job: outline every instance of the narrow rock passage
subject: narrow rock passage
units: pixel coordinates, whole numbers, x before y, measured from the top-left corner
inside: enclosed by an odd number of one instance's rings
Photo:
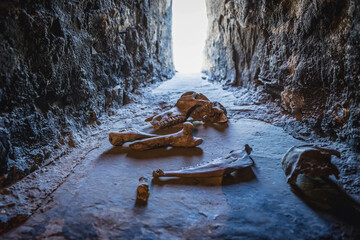
[[[43,205],[22,225],[3,235],[2,239],[26,239],[34,237],[40,239],[196,239],[210,238],[225,239],[231,238],[258,239],[331,239],[346,238],[351,239],[359,237],[359,213],[353,201],[337,187],[332,177],[328,180],[314,179],[299,177],[299,188],[291,189],[287,182],[281,166],[281,157],[291,146],[305,143],[286,134],[283,129],[261,121],[248,119],[230,119],[227,125],[208,125],[196,124],[195,136],[203,138],[204,142],[196,148],[187,149],[175,148],[159,149],[142,152],[134,152],[125,147],[112,147],[106,136],[109,132],[131,127],[147,132],[152,132],[150,124],[142,122],[144,119],[173,105],[181,94],[191,90],[203,93],[212,101],[220,101],[229,111],[239,108],[234,104],[237,99],[231,92],[222,89],[220,85],[208,82],[199,75],[177,75],[171,80],[163,83],[155,88],[148,88],[138,92],[134,101],[124,107],[102,124],[100,131],[95,135],[98,147],[90,152],[61,186],[47,198]],[[151,179],[152,171],[159,168],[166,170],[177,169],[207,161],[228,154],[231,150],[243,148],[244,144],[249,144],[253,149],[252,156],[255,162],[255,167],[243,170],[225,179],[222,184],[209,181],[173,179],[153,180],[150,187],[151,194],[147,206],[135,206],[137,181],[142,175]],[[70,152],[69,158],[79,159],[83,157]],[[95,140],[89,139],[93,146]]]

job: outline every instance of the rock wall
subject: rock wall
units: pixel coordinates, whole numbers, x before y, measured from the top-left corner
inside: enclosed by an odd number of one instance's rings
[[[295,116],[297,120],[306,121],[319,133],[345,141],[360,153],[360,5],[358,0],[297,0],[293,1],[273,0],[206,0],[209,22],[209,33],[206,45],[206,54],[207,62],[204,70],[213,78],[222,80],[225,84],[246,87],[252,89],[261,89],[269,93],[274,99],[281,99],[281,103],[284,109]]]
[[[66,145],[74,146],[80,130],[87,124],[98,123],[97,117],[112,108],[122,106],[127,99],[126,95],[143,84],[171,77],[174,72],[172,60],[171,31],[171,0],[20,0],[5,0],[0,2],[0,160],[0,185],[8,184],[34,170],[59,147]]]

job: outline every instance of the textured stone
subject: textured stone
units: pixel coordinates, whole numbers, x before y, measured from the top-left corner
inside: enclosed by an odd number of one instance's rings
[[[88,123],[99,122],[95,119],[111,108],[123,105],[127,100],[127,95],[143,84],[171,77],[173,72],[171,41],[171,0],[160,0],[150,1],[146,0],[106,1],[102,0],[56,1],[6,1],[0,3],[0,85],[0,125],[1,131],[0,158],[0,176],[13,168],[17,175],[8,174],[6,179],[2,178],[0,185],[10,183],[30,172],[36,157],[39,165],[43,161],[32,149],[48,149],[51,154],[53,148],[58,149],[65,145],[75,146],[81,129]]]
[[[79,159],[83,154],[73,152],[58,161],[56,166],[45,167],[50,171],[43,175],[36,172],[7,189],[15,207],[4,207],[8,218],[22,214],[21,209],[31,210],[32,216],[20,226],[0,235],[1,239],[44,239],[48,238],[87,239],[360,239],[360,214],[357,203],[348,196],[337,184],[341,184],[332,177],[325,180],[312,178],[302,175],[298,177],[297,189],[291,188],[286,182],[286,177],[281,167],[281,158],[287,149],[295,145],[307,144],[290,136],[282,129],[258,120],[252,120],[232,115],[228,124],[196,124],[196,136],[206,140],[197,148],[164,148],[141,152],[132,151],[127,147],[114,147],[108,142],[107,132],[121,129],[128,124],[144,131],[149,129],[143,122],[143,116],[157,111],[165,102],[170,106],[176,103],[182,91],[190,90],[203,93],[214,101],[221,101],[231,115],[233,109],[238,107],[236,92],[223,90],[220,85],[201,80],[201,76],[177,75],[175,78],[162,84],[157,88],[140,89],[141,97],[118,110],[118,115],[103,121],[101,134],[93,137],[89,135],[88,144],[98,147],[87,153],[74,170],[55,191],[49,191],[49,197],[35,205],[36,199],[27,198],[30,192],[37,197],[44,196],[47,181],[53,185],[55,177],[62,174],[62,168],[69,165],[65,163],[59,172],[52,172],[63,160]],[[141,176],[150,179],[153,169],[178,169],[205,164],[215,158],[226,156],[232,149],[238,149],[248,143],[253,149],[251,155],[256,165],[251,168],[244,168],[224,178],[222,182],[212,178],[181,178],[154,179],[150,182],[143,182],[149,185],[150,196],[146,205],[138,204],[136,190],[139,186],[137,179]],[[323,140],[321,144],[335,144],[327,147],[341,151],[342,159],[334,158],[332,162],[340,168],[340,181],[347,177],[352,180],[352,191],[354,199],[359,199],[358,161],[354,161],[355,165],[348,169],[348,175],[341,170],[343,165],[350,166],[344,145]],[[161,134],[173,132],[176,128],[155,132]],[[2,201],[6,197],[0,194],[0,201],[8,206],[9,201]],[[147,188],[143,187],[143,196],[147,196]],[[35,177],[26,183],[23,182],[31,176]],[[262,105],[255,105],[258,111]],[[139,114],[134,118],[133,111]],[[254,110],[253,116],[259,112]]]
[[[360,7],[356,0],[335,0],[331,1],[317,0],[278,1],[234,0],[206,0],[209,22],[209,35],[207,41],[206,54],[207,62],[204,70],[214,79],[220,79],[226,84],[267,91],[274,98],[281,99],[281,92],[285,90],[294,98],[289,102],[283,101],[282,105],[299,120],[306,120],[316,123],[311,126],[321,133],[347,142],[355,151],[360,151],[360,67]]]

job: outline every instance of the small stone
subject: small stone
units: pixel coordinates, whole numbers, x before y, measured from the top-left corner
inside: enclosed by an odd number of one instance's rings
[[[142,204],[142,205],[146,204],[150,195],[149,187],[148,183],[148,179],[144,177],[140,177],[142,178],[139,178],[139,184],[137,188],[137,194],[136,203],[138,204]]]

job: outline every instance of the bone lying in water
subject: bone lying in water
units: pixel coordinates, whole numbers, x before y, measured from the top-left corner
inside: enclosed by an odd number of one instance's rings
[[[131,142],[139,139],[155,137],[158,135],[156,135],[144,133],[135,129],[131,129],[129,130],[125,130],[121,132],[117,133],[110,133],[109,136],[109,140],[112,145],[117,146],[121,146],[126,142]]]
[[[246,143],[244,150],[240,150],[232,151],[227,156],[223,158],[219,158],[215,159],[210,162],[198,165],[199,166],[190,167],[179,170],[169,171],[164,171],[160,169],[153,171],[153,178],[164,177],[176,177],[199,178],[205,178],[222,177],[235,171],[248,167],[252,166],[254,163],[249,155],[252,150]]]
[[[139,184],[137,188],[137,200],[136,198],[137,203],[142,204],[146,204],[150,195],[149,187],[148,183],[148,179],[144,177],[140,177],[142,178],[139,178]]]
[[[179,99],[173,108],[161,114],[156,115],[145,120],[146,121],[150,121],[153,126],[156,130],[167,127],[175,125],[179,123],[185,122],[189,117],[196,121],[200,121],[214,123],[222,123],[227,122],[226,110],[220,103],[216,102],[211,102],[205,95],[191,91],[183,94]]]
[[[289,149],[282,159],[282,166],[286,176],[287,176],[287,182],[291,184],[295,184],[299,174],[305,174],[311,177],[319,177],[333,175],[337,178],[339,178],[339,170],[335,165],[331,163],[331,156],[334,155],[340,158],[340,154],[338,151],[330,149],[326,149],[310,145],[304,145],[300,146],[295,146]]]
[[[141,140],[135,142],[129,145],[129,146],[132,150],[141,151],[152,149],[156,148],[169,146],[178,147],[193,147],[197,146],[203,142],[203,140],[199,138],[193,137],[192,133],[193,127],[192,123],[185,122],[182,130],[176,133],[172,134],[155,137],[149,139]]]

